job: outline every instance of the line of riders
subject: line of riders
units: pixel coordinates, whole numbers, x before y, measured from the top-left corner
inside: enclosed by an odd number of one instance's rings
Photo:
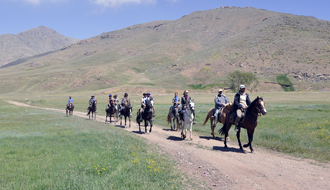
[[[231,111],[229,112],[230,120],[235,126],[235,130],[238,131],[239,124],[244,118],[247,108],[251,103],[249,96],[245,91],[245,85],[240,85],[239,91],[235,94],[234,99],[233,105]],[[184,117],[183,116],[187,107],[188,107],[191,100],[191,98],[188,94],[188,90],[185,90],[180,100],[176,91],[172,100],[173,106],[170,107],[170,113],[176,109],[177,109],[181,120],[184,121]],[[223,90],[219,89],[217,94],[214,100],[215,104],[214,121],[213,125],[215,126],[222,114],[223,108],[230,103],[227,97],[223,94]],[[125,93],[121,101],[121,104],[119,104],[119,100],[117,94],[112,98],[111,93],[109,96],[107,108],[111,107],[112,104],[116,109],[121,110],[127,105],[131,107],[131,103],[128,97],[128,93]],[[139,112],[140,118],[140,122],[142,122],[142,115],[146,106],[147,101],[151,102],[152,106],[153,118],[155,115],[154,100],[150,93],[143,93],[143,97],[141,99],[141,107]],[[93,103],[93,102],[97,102],[94,95],[90,97],[88,111],[87,115],[91,114],[90,113],[90,109]],[[74,107],[73,104],[73,100],[71,96],[69,96],[67,107],[67,109]],[[195,119],[195,113],[193,113],[194,117]],[[195,122],[192,123],[195,124]]]

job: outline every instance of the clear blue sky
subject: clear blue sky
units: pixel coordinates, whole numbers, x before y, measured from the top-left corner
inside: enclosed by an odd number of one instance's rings
[[[66,36],[74,38],[83,39],[89,38],[103,33],[127,27],[136,24],[159,20],[175,20],[194,11],[207,10],[223,6],[252,7],[273,11],[298,15],[313,16],[319,19],[330,21],[330,0],[266,0],[0,0],[0,34],[16,34],[23,31],[40,26],[47,26]]]

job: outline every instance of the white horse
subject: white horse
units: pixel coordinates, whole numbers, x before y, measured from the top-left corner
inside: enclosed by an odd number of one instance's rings
[[[194,100],[192,100],[189,102],[189,106],[186,108],[183,118],[184,116],[184,123],[182,129],[181,136],[184,140],[186,138],[187,130],[187,126],[189,122],[190,128],[190,140],[192,140],[192,128],[194,117],[193,113],[195,109],[195,105]],[[185,133],[183,133],[183,129],[185,129]]]

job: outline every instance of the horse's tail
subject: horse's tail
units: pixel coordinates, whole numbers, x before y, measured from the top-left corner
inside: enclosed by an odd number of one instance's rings
[[[222,128],[219,130],[219,133],[222,135],[226,135],[226,121],[225,121]]]
[[[204,126],[205,125],[210,117],[211,116],[209,116],[211,111],[213,110],[211,108],[207,114],[206,118],[203,124],[201,125]]]
[[[168,126],[170,124],[171,120],[170,112],[169,114],[168,112],[167,118]]]

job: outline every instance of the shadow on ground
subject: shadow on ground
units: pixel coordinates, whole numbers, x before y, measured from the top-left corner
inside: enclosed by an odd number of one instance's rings
[[[214,140],[223,141],[223,138],[219,137],[214,137],[214,138],[211,136],[199,136],[200,138],[208,140]]]
[[[226,148],[225,147],[213,146],[213,150],[218,150],[224,152],[231,152],[242,153],[246,154],[247,153],[243,150],[238,149],[240,148],[234,148],[230,147]]]
[[[177,141],[181,141],[184,140],[180,137],[174,136],[170,136],[166,139],[169,140]]]

